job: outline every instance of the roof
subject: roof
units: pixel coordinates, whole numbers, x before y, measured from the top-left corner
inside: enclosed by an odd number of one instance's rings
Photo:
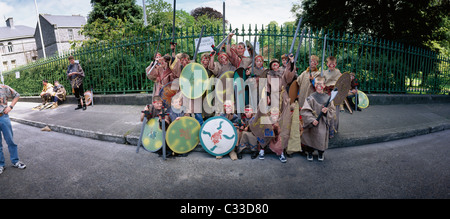
[[[81,26],[86,24],[86,20],[85,17],[78,15],[67,16],[65,15],[56,15],[44,14],[40,14],[43,18],[47,20],[50,24],[55,25],[59,28],[60,27],[81,27]]]
[[[0,41],[5,40],[15,39],[20,38],[34,37],[35,28],[27,27],[29,26],[18,25],[14,25],[14,28],[6,27],[0,27]]]

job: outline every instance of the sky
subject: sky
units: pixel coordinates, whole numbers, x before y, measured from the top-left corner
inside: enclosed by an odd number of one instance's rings
[[[231,23],[232,27],[241,28],[243,23],[246,29],[250,23],[253,28],[256,23],[259,29],[262,24],[267,25],[272,21],[276,21],[280,25],[286,22],[295,20],[294,15],[290,12],[293,2],[299,2],[299,0],[284,0],[280,1],[268,0],[225,0],[226,7],[225,10],[225,18]],[[15,25],[23,25],[35,28],[37,20],[36,11],[34,0],[0,0],[0,27],[6,26],[5,20],[12,16]],[[40,14],[65,15],[81,15],[87,17],[92,8],[89,0],[37,0],[38,8]],[[182,9],[188,13],[192,10],[198,7],[210,7],[222,13],[222,8],[223,0],[177,0],[176,10]],[[136,0],[136,4],[142,6],[142,0]],[[163,0],[172,4],[174,0]],[[278,4],[273,4],[275,2]]]

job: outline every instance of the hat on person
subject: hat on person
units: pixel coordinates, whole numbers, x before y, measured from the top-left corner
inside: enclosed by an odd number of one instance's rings
[[[269,64],[269,66],[270,70],[274,70],[272,68],[272,64],[275,62],[277,62],[279,65],[280,63],[278,59],[272,59]]]

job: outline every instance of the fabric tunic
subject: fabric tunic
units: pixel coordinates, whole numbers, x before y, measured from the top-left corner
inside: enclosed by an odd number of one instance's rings
[[[297,97],[298,97],[298,103],[300,107],[302,107],[304,103],[306,98],[315,91],[313,86],[309,78],[309,67],[308,69],[301,73],[299,77],[297,79],[299,93]],[[311,74],[314,78],[320,75],[320,70],[319,72],[316,68],[315,71],[311,71]]]
[[[288,64],[287,68],[283,69],[279,69],[278,71],[269,70],[267,74],[267,93],[271,93],[272,88],[271,87],[272,83],[272,79],[277,78],[279,79],[279,83],[278,92],[281,92],[283,87],[285,88],[283,89],[287,89],[287,86],[291,83],[294,78],[296,70],[296,69],[295,65]]]
[[[242,119],[243,123],[245,127],[249,127],[247,131],[242,131],[237,150],[237,154],[238,153],[242,152],[245,148],[249,148],[252,151],[257,151],[258,141],[256,136],[252,133],[250,129],[250,125],[255,117],[251,117],[253,118],[246,118]]]
[[[251,66],[252,60],[250,57],[240,56],[237,53],[236,49],[232,48],[230,48],[230,52],[227,52],[227,54],[230,58],[229,59],[232,65],[239,69],[241,67],[247,70],[248,66]]]
[[[338,69],[331,70],[333,71],[327,70],[323,71],[323,75],[325,78],[325,86],[334,86],[337,81],[342,74],[341,73],[339,69]]]
[[[170,68],[168,68],[164,69],[163,67],[157,68],[152,68],[154,69],[150,72],[147,72],[151,69],[151,65],[146,69],[147,73],[147,77],[151,80],[155,82],[156,82],[155,87],[156,95],[159,95],[159,93],[163,86],[171,82],[176,78],[177,78]]]
[[[328,105],[328,109],[327,113],[322,116],[317,126],[312,125],[312,122],[317,119],[317,118],[320,113],[322,108],[328,99],[328,95],[324,93],[320,94],[314,91],[305,101],[300,113],[302,117],[304,124],[304,129],[303,133],[301,137],[301,143],[321,151],[325,151],[328,147],[329,135],[329,125],[331,121],[335,115],[335,107],[333,101]]]
[[[236,67],[235,67],[230,63],[223,65],[219,63],[221,62],[215,62],[213,63],[213,67],[212,69],[209,65],[208,69],[212,71],[213,75],[217,78],[219,78],[224,72],[231,71],[235,71],[236,69]]]

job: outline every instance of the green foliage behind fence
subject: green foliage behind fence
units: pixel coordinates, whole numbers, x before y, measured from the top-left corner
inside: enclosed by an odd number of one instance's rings
[[[368,93],[408,93],[431,94],[447,94],[450,90],[450,59],[436,54],[427,50],[380,39],[374,39],[359,35],[353,35],[310,30],[305,30],[304,34],[298,36],[294,49],[294,53],[302,37],[302,43],[297,64],[299,74],[308,67],[309,46],[312,54],[322,58],[323,41],[326,33],[327,45],[325,57],[332,55],[336,57],[338,61],[337,68],[344,72],[355,72],[360,84],[360,89]],[[57,57],[53,57],[20,67],[4,73],[5,83],[14,88],[23,95],[38,95],[42,87],[42,80],[46,79],[50,81],[59,80],[66,88],[70,87],[66,74],[68,63],[67,57],[72,54],[81,64],[86,74],[85,83],[85,89],[93,88],[94,92],[103,94],[118,93],[152,92],[152,82],[146,78],[145,70],[154,54],[160,33],[142,33],[134,37],[113,43],[92,45],[88,47],[81,47],[74,52]],[[279,58],[289,51],[295,30],[294,26],[281,27],[271,26],[258,28],[256,25],[247,29],[242,28],[238,29],[233,39],[234,42],[253,41],[255,34],[260,45],[260,53],[265,58],[266,64],[273,58]],[[176,39],[178,44],[176,52],[185,52],[192,57],[194,52],[194,38],[198,38],[200,30],[195,29],[176,29]],[[161,54],[170,53],[171,30],[166,30],[162,38],[160,49]],[[223,39],[223,32],[220,27],[207,27],[203,36],[214,36],[216,44]],[[15,77],[17,71],[20,72],[20,79]]]

